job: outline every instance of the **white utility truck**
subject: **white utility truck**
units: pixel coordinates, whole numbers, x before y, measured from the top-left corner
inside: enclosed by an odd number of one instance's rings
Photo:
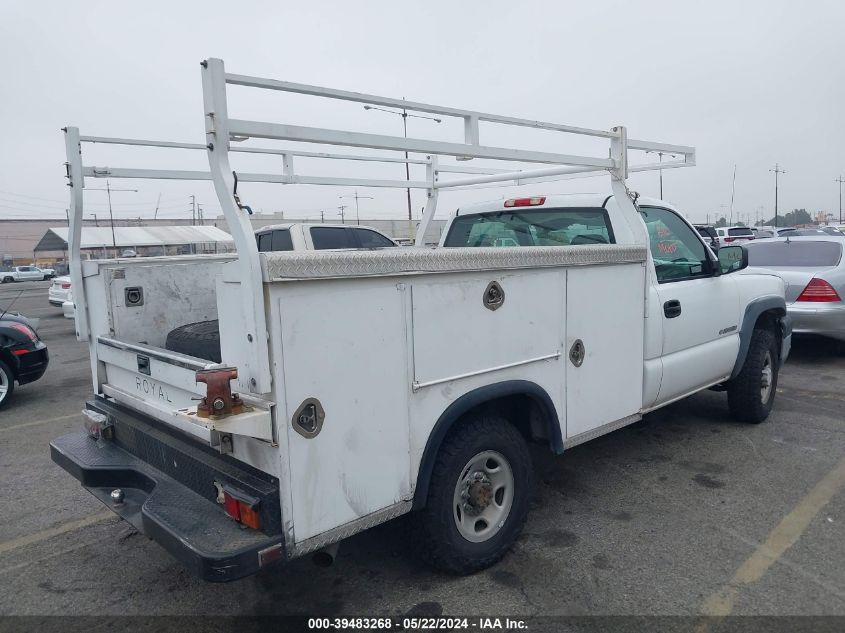
[[[752,424],[765,420],[773,404],[779,368],[788,354],[791,334],[780,277],[743,270],[748,262],[742,246],[722,248],[717,258],[677,210],[658,200],[637,200],[624,184],[629,171],[693,165],[693,148],[629,139],[623,127],[595,130],[228,73],[219,59],[202,62],[206,143],[81,136],[73,126],[65,129],[71,197],[70,244],[77,336],[89,342],[94,393],[83,414],[85,430],[52,441],[52,457],[104,503],[207,580],[230,581],[281,561],[332,548],[349,535],[411,512],[422,556],[443,570],[470,574],[501,558],[523,528],[533,484],[527,442],[539,442],[556,453],[641,419],[645,413],[706,388],[726,389],[732,414]],[[79,251],[84,179],[107,177],[212,180],[238,254],[81,261]],[[251,182],[423,189],[427,202],[417,233],[417,247],[343,251],[259,252],[241,195]],[[232,85],[454,117],[463,122],[462,141],[409,138],[230,118],[226,92]],[[454,213],[437,248],[421,247],[441,193],[501,183],[526,184],[596,173],[610,176],[611,194],[518,197],[460,209]],[[82,164],[81,146],[86,143],[110,143],[205,151],[210,171],[99,167]],[[578,136],[603,145],[592,156],[483,144],[479,135],[489,127],[540,129],[560,142]],[[395,180],[302,174],[298,157],[405,164],[425,171],[425,179]],[[218,337],[222,362],[167,349],[167,334],[185,323],[219,321],[201,337]],[[239,151],[281,156],[280,173],[237,173],[229,162]],[[683,157],[667,163],[628,164],[632,151],[655,150]],[[303,143],[368,149],[369,153],[326,153],[302,150]],[[296,147],[255,147],[252,139],[294,142]]]

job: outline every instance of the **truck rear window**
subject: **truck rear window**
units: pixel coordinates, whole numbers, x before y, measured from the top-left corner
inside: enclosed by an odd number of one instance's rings
[[[777,241],[753,242],[746,247],[749,255],[749,265],[763,267],[819,267],[834,266],[839,263],[842,253],[842,245],[832,241]]]
[[[615,243],[613,233],[605,209],[566,208],[562,209],[508,210],[493,213],[473,214],[456,217],[443,244],[447,247],[505,247],[528,246],[553,246]]]

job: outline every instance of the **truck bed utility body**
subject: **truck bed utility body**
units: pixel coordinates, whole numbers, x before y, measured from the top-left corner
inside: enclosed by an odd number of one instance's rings
[[[525,441],[541,441],[556,453],[640,419],[643,413],[705,388],[724,384],[736,417],[760,423],[772,407],[778,369],[788,353],[790,336],[780,277],[743,271],[748,259],[741,247],[721,249],[718,259],[674,208],[660,201],[635,200],[624,184],[629,171],[693,165],[693,148],[627,139],[626,129],[596,130],[226,73],[221,60],[209,59],[202,66],[207,142],[198,144],[80,136],[77,128],[66,128],[71,198],[70,250],[78,337],[89,342],[95,396],[83,414],[87,430],[52,442],[53,458],[101,500],[208,580],[231,580],[276,562],[319,550],[376,524],[416,510],[421,555],[443,569],[466,574],[498,561],[519,533],[527,511],[531,477]],[[238,254],[80,261],[79,247],[84,177],[212,180]],[[417,231],[417,247],[338,251],[260,252],[247,217],[245,182],[422,188],[428,201]],[[397,137],[229,118],[226,91],[232,84],[456,117],[465,123],[462,143]],[[491,202],[454,212],[436,249],[421,247],[441,192],[500,183],[526,184],[597,173],[610,175],[611,195],[536,196]],[[210,172],[84,166],[81,142],[169,147],[207,152]],[[565,138],[573,134],[605,140],[610,149],[588,156],[483,145],[479,123],[535,128]],[[340,161],[406,162],[426,169],[423,180],[394,180],[302,174],[294,168],[298,156]],[[221,362],[165,349],[167,333],[186,324],[219,321]],[[255,138],[404,152],[410,155],[328,153],[230,143]],[[236,173],[228,161],[237,151],[282,155],[283,173]],[[659,150],[683,157],[671,162],[628,165],[628,150]],[[466,163],[467,158],[498,161],[505,168]]]

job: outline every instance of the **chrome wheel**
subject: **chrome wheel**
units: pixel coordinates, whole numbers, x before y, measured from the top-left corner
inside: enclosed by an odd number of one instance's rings
[[[471,542],[480,543],[492,538],[504,525],[510,512],[513,501],[515,483],[512,468],[504,456],[496,451],[483,451],[470,459],[462,470],[456,485],[453,498],[453,515],[457,529],[463,538]]]
[[[4,401],[8,395],[9,391],[9,384],[10,378],[4,370],[0,367],[0,404]]]
[[[770,398],[773,381],[773,376],[772,357],[771,352],[767,352],[763,362],[760,393],[762,403],[766,404]]]

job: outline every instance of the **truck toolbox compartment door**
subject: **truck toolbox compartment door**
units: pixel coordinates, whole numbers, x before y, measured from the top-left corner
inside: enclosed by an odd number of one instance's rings
[[[569,268],[567,273],[566,336],[566,382],[567,440],[564,445],[586,440],[593,434],[605,427],[639,414],[642,404],[645,268],[639,264]],[[574,349],[581,340],[580,363]]]
[[[279,411],[279,434],[287,433],[293,525],[297,543],[410,498],[408,402],[409,393],[406,324],[408,290],[404,285],[382,280],[347,279],[273,284],[280,322],[286,412]],[[319,426],[304,434],[295,429],[293,417],[310,402],[318,404],[324,415]]]

